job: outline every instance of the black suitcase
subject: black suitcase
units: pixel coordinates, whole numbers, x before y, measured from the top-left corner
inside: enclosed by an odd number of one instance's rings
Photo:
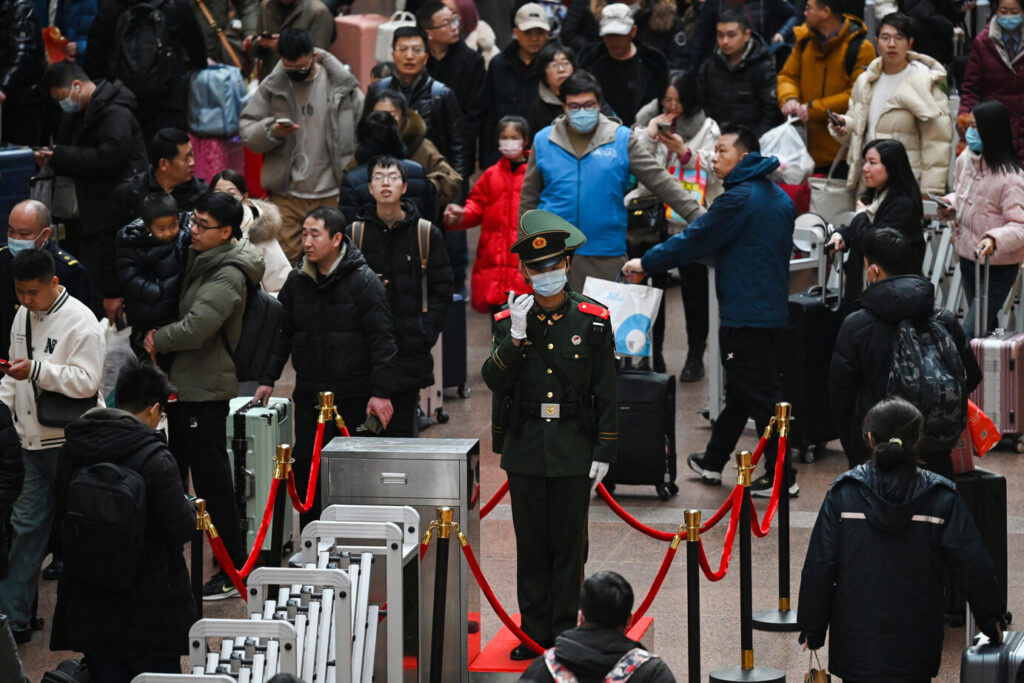
[[[1008,566],[1007,539],[1007,484],[1005,476],[977,467],[972,471],[955,475],[953,479],[972,516],[982,539],[996,568],[996,575],[1005,602],[1007,594]],[[945,613],[952,624],[958,625],[964,622],[966,611],[965,598],[957,581],[947,580]],[[1012,618],[1012,614],[1007,613],[1007,622]]]
[[[960,682],[965,683],[1012,683],[1024,681],[1024,633],[1008,631],[1003,634],[1003,642],[999,645],[983,644],[973,644],[966,648],[962,654]]]
[[[32,149],[28,147],[3,144],[0,147],[0,214],[6,219],[15,205],[21,201],[29,198],[30,192],[30,180],[37,173]]]
[[[611,466],[604,480],[606,488],[611,492],[616,484],[655,485],[659,499],[664,500],[678,493],[676,459],[675,416],[675,379],[673,375],[632,368],[619,370],[617,381],[619,412],[619,460]]]
[[[839,309],[840,293],[835,289],[829,289],[823,302],[821,286],[815,286],[789,297],[789,323],[782,332],[778,341],[781,400],[791,403],[793,418],[788,446],[796,450],[801,461],[810,463],[823,451],[825,443],[838,437],[829,407],[828,372],[835,342],[842,320],[842,314]]]
[[[442,336],[442,384],[444,388],[457,387],[460,398],[467,398],[471,392],[467,382],[467,335],[466,300],[461,294],[455,293],[446,316]]]

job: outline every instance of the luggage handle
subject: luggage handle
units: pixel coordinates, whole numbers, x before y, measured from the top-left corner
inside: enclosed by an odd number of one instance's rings
[[[818,266],[818,278],[821,289],[821,303],[828,311],[835,312],[840,309],[844,285],[843,253],[832,247],[827,241],[822,247],[822,254]],[[837,299],[834,307],[827,305],[829,268],[836,263],[839,278]]]
[[[974,271],[975,281],[975,313],[974,324],[975,338],[982,338],[982,331],[988,332],[988,308],[990,273],[990,260],[988,256],[981,256],[977,249],[975,250],[976,260]],[[982,278],[981,271],[984,267],[984,287],[982,287]]]

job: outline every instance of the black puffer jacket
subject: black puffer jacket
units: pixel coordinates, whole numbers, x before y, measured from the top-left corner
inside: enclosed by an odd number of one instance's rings
[[[629,638],[619,630],[581,626],[564,632],[556,637],[555,652],[557,661],[571,671],[581,683],[601,683],[613,667],[626,653],[635,648],[643,648],[642,644]],[[629,679],[630,683],[675,683],[675,678],[665,663],[659,659],[653,659],[639,667]],[[554,681],[542,656],[533,661],[520,680],[529,683],[548,683]]]
[[[10,103],[20,106],[42,101],[45,95],[41,86],[42,75],[46,65],[41,30],[41,21],[29,0],[3,0],[0,4],[0,90],[10,99]]]
[[[369,170],[368,161],[380,153],[373,147],[362,145],[356,150],[356,161],[360,164],[346,173],[342,182],[339,195],[339,208],[344,215],[347,223],[351,223],[355,218],[357,211],[364,206],[375,202],[369,191]],[[426,173],[421,165],[409,159],[402,158],[400,162],[405,170],[407,178],[407,189],[402,198],[412,201],[416,206],[421,216],[435,216],[435,196],[434,187],[427,177]]]
[[[461,108],[455,93],[445,85],[431,77],[425,69],[410,87],[403,87],[396,77],[387,77],[369,85],[367,99],[373,102],[378,92],[389,88],[403,93],[410,108],[416,111],[427,125],[427,138],[431,140],[455,170],[465,178],[469,177],[473,170],[468,167],[468,158],[461,128],[463,118]]]
[[[888,278],[869,286],[859,298],[860,309],[846,317],[839,331],[829,370],[829,404],[843,448],[853,465],[866,461],[871,456],[862,434],[862,422],[868,411],[887,394],[888,377],[892,363],[893,343],[899,321],[906,319],[921,320],[937,312],[939,320],[948,331],[957,347],[966,371],[966,389],[969,393],[981,382],[981,374],[975,355],[969,347],[963,330],[948,309],[934,309],[934,287],[922,276],[906,275]]]
[[[23,487],[24,475],[24,465],[22,459],[19,440],[10,411],[6,404],[0,402],[0,519],[6,520]],[[0,579],[6,577],[8,572],[8,539],[6,535],[6,524],[0,524]]]
[[[430,231],[426,290],[427,312],[422,311],[423,299],[418,231],[419,214],[413,202],[403,200],[401,205],[407,217],[389,228],[378,218],[375,205],[365,206],[357,212],[357,220],[365,221],[365,230],[360,249],[370,267],[384,280],[394,323],[397,352],[395,391],[401,391],[425,387],[433,384],[433,365],[431,349],[437,341],[452,299],[452,274],[441,230],[433,225]],[[352,234],[352,225],[345,229],[348,236]]]
[[[685,26],[681,18],[687,4],[681,0],[641,0],[633,20],[637,29],[636,40],[663,53],[673,70],[688,68],[690,55]],[[601,41],[599,34],[599,17],[594,16],[592,0],[569,0],[560,36],[561,42],[574,48],[578,53]]]
[[[729,65],[725,57],[717,47],[700,68],[699,75],[700,91],[705,98],[705,113],[716,121],[747,125],[759,136],[782,121],[777,98],[776,85],[777,75],[773,59],[760,35],[752,34],[746,52],[736,65]]]
[[[459,102],[462,113],[461,128],[467,167],[472,171],[476,166],[476,145],[485,111],[485,90],[486,68],[483,58],[480,53],[470,48],[461,40],[448,48],[445,58],[438,60],[432,55],[428,58],[427,69],[431,76],[451,88]]]
[[[579,55],[580,67],[592,73],[601,85],[606,99],[624,125],[632,126],[638,111],[652,99],[661,99],[669,82],[669,65],[665,56],[658,50],[635,40],[636,57],[641,63],[635,74],[635,79],[625,83],[617,82],[611,73],[617,65],[609,53],[603,42],[596,43]]]
[[[526,116],[530,106],[538,97],[539,79],[532,64],[526,65],[519,56],[519,44],[517,40],[513,40],[497,55],[492,58],[487,70],[485,99],[486,103],[484,126],[480,133],[480,168],[488,168],[499,160],[497,123],[503,117],[509,115]],[[463,173],[464,178],[470,177]]]
[[[278,296],[284,308],[278,345],[260,382],[272,386],[280,376],[290,355],[295,368],[297,388],[304,390],[330,390],[340,397],[367,395],[385,398],[390,396],[394,382],[394,369],[397,351],[392,320],[384,286],[348,237],[344,237],[340,263],[325,276],[320,276],[314,265],[305,260],[290,273]]]
[[[949,479],[920,469],[883,473],[871,461],[839,476],[828,491],[814,527],[803,567],[799,598],[798,623],[810,648],[817,649],[824,644],[826,630],[830,630],[828,666],[834,677],[883,683],[931,679],[938,674],[943,643],[943,574],[946,569],[959,581],[982,631],[994,638],[996,621],[1006,612],[995,569],[964,502]]]
[[[134,220],[119,231],[116,242],[117,255],[116,260],[117,276],[120,282],[128,321],[134,330],[149,330],[178,321],[178,300],[191,240],[187,222],[187,215],[183,213],[179,219],[179,233],[169,243],[156,239],[144,226],[141,219]]]
[[[197,611],[190,591],[190,581],[183,554],[183,544],[192,537],[195,526],[194,507],[186,500],[177,464],[166,447],[150,455],[137,470],[145,482],[147,522],[143,565],[135,586],[126,586],[123,593],[112,594],[91,585],[84,586],[69,579],[62,579],[59,585],[50,645],[52,650],[107,651],[134,658],[165,657],[186,654],[188,629],[197,620]],[[67,441],[58,471],[57,490],[58,505],[63,505],[73,469],[101,462],[121,463],[161,438],[156,432],[128,413],[117,409],[95,408],[66,428]]]
[[[62,114],[50,163],[57,175],[73,177],[83,236],[91,238],[97,237],[112,251],[116,231],[123,223],[117,223],[117,206],[113,196],[118,183],[147,169],[146,147],[140,127],[135,117],[136,97],[118,81],[97,81],[97,87],[83,113]]]

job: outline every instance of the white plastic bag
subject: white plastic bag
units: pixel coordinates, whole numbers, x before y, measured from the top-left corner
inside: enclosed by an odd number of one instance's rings
[[[118,331],[116,326],[108,323],[106,330],[106,352],[103,373],[101,381],[101,394],[108,407],[114,406],[114,391],[119,373],[126,362],[135,355],[130,345],[131,327],[126,327]]]
[[[612,326],[615,334],[615,354],[646,358],[651,355],[651,331],[659,310],[663,290],[646,285],[624,283],[604,280],[587,276],[584,285],[584,295],[594,299],[609,309]]]
[[[800,121],[797,117],[789,116],[786,122],[766,132],[759,140],[762,156],[776,156],[780,163],[779,168],[770,175],[771,179],[785,184],[800,185],[813,173],[815,165],[813,159],[809,153],[803,137],[794,123]]]

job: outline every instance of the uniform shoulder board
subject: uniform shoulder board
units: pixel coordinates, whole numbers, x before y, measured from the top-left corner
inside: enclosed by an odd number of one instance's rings
[[[599,305],[588,302],[582,302],[578,304],[578,310],[584,313],[606,320],[610,318],[609,310]]]
[[[496,313],[495,313],[493,317],[496,322],[505,319],[511,315],[510,309],[505,309]]]
[[[67,260],[66,262],[68,266],[75,266],[79,264],[79,260]]]

